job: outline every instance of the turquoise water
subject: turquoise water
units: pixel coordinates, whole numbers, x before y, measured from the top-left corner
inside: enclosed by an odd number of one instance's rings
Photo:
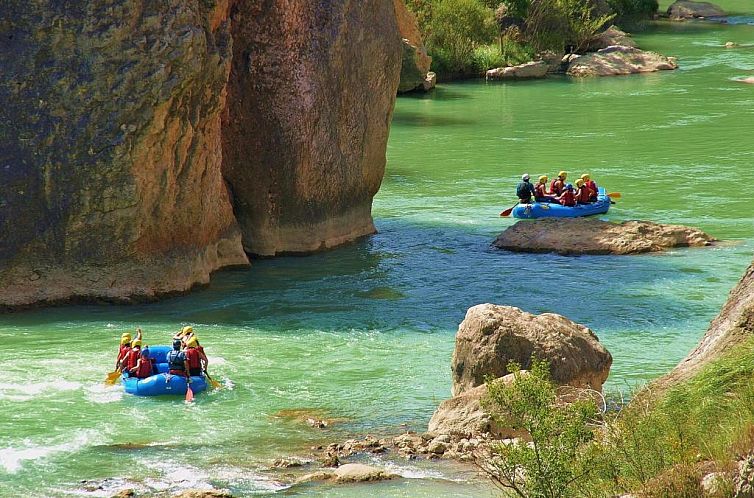
[[[754,39],[754,26],[662,25],[636,37],[641,45],[679,58],[681,70],[657,74],[578,81],[561,79],[515,84],[472,82],[442,85],[431,95],[399,98],[391,131],[386,178],[373,207],[379,234],[340,249],[307,257],[255,261],[251,270],[218,272],[209,289],[151,305],[66,307],[0,316],[3,379],[0,383],[0,496],[106,495],[123,486],[152,490],[214,485],[241,493],[315,494],[333,496],[488,496],[493,491],[463,469],[449,464],[379,460],[410,478],[373,487],[289,487],[292,477],[268,468],[275,457],[308,454],[310,446],[361,434],[423,429],[437,404],[450,395],[450,359],[455,331],[469,306],[485,302],[513,305],[532,312],[555,311],[591,327],[615,356],[607,390],[625,389],[665,373],[693,347],[752,258],[754,250],[754,209],[748,185],[754,184],[751,131],[754,127],[754,86],[737,83],[734,78],[754,74],[754,50],[724,50],[725,41],[747,42]],[[521,172],[554,174],[562,168],[574,174],[588,170],[599,184],[624,195],[606,218],[614,220],[636,218],[697,226],[728,242],[717,247],[632,257],[521,255],[491,249],[491,240],[512,221],[497,215],[515,202],[513,186]],[[163,343],[182,324],[193,324],[211,358],[210,372],[226,384],[225,389],[198,396],[193,406],[177,400],[138,399],[100,382],[110,368],[121,331],[143,326],[147,343]],[[312,429],[282,410],[301,410],[334,419],[327,430]],[[103,489],[88,494],[80,480],[105,480]]]

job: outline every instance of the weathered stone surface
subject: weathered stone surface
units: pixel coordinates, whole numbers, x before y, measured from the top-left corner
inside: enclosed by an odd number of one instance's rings
[[[508,364],[513,360],[526,370],[530,365],[532,356],[549,361],[553,381],[557,384],[600,390],[609,373],[612,357],[591,330],[564,317],[553,313],[533,315],[514,307],[482,304],[470,308],[457,333],[451,368],[452,374],[452,395],[457,396],[484,383],[487,376],[497,378],[506,376]]]
[[[402,57],[400,83],[397,92],[401,93],[419,89],[426,91],[434,87],[434,81],[427,81],[432,59],[428,54],[423,42],[416,18],[406,7],[404,0],[394,0],[394,7],[399,31],[402,38]]]
[[[591,52],[597,51],[612,46],[637,47],[635,41],[625,32],[613,25],[612,24],[609,28],[602,32],[595,35],[587,44],[586,51]]]
[[[383,469],[363,464],[350,463],[341,466],[333,471],[322,471],[308,474],[300,478],[297,482],[302,483],[316,481],[330,481],[338,484],[342,484],[360,482],[370,482],[394,479],[399,476]]]
[[[699,2],[684,0],[677,0],[667,8],[667,16],[672,20],[681,20],[690,18],[713,17],[719,17],[727,15],[721,7],[709,2]]]
[[[743,83],[752,84],[754,84],[754,76],[752,77],[748,77],[737,80]]]
[[[666,225],[643,221],[628,221],[616,223],[589,218],[575,218],[571,219],[541,219],[533,221],[519,221],[500,234],[492,244],[499,248],[513,251],[538,253],[553,252],[564,255],[591,254],[607,254],[620,255],[656,252],[675,247],[702,247],[711,245],[716,239],[698,229],[677,225]]]
[[[220,8],[199,0],[171,0],[146,4],[124,0],[55,3],[6,0],[0,22],[0,138],[0,303],[0,307],[73,299],[127,300],[152,298],[161,294],[187,290],[197,283],[208,283],[210,272],[225,266],[247,264],[228,193],[221,177],[220,117],[225,101],[224,89],[230,67],[229,31]]]
[[[566,72],[569,76],[582,77],[623,75],[646,72],[653,72],[661,70],[676,70],[678,66],[674,58],[664,56],[654,52],[640,50],[634,47],[616,46],[607,47],[596,52],[584,55],[572,61]]]
[[[232,186],[235,212],[242,231],[246,252],[262,255],[307,252],[331,247],[375,231],[371,216],[371,203],[384,175],[386,141],[400,74],[401,46],[393,3],[389,0],[362,2],[339,0],[328,2],[293,0],[285,3],[239,0],[231,11],[233,42],[233,68],[228,87],[228,104],[223,122],[224,176]]]
[[[658,381],[658,385],[667,385],[687,379],[710,361],[731,350],[754,334],[754,262],[747,270],[736,286],[731,292],[725,304],[716,318],[711,322],[710,326],[695,349],[667,376]]]
[[[497,68],[486,71],[486,79],[499,80],[532,79],[545,78],[551,66],[545,61],[533,61],[515,66]]]
[[[232,498],[233,496],[230,492],[226,490],[206,489],[188,489],[182,491],[177,494],[173,495],[172,494],[173,498]]]

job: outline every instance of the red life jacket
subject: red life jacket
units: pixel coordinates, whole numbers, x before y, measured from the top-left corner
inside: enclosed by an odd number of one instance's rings
[[[119,362],[123,360],[127,356],[131,349],[129,345],[128,344],[124,344],[119,347],[119,354],[118,352],[117,362]]]
[[[589,181],[585,182],[585,185],[589,187],[593,192],[593,196],[596,196],[598,193],[598,189],[596,183],[592,180],[590,179]]]
[[[592,196],[592,192],[590,188],[586,186],[582,186],[577,192],[576,197],[577,202],[583,204],[588,204]]]
[[[194,369],[201,368],[200,355],[198,348],[187,348],[185,351],[186,358],[190,369]]]
[[[126,364],[126,368],[130,370],[135,367],[141,352],[140,348],[138,349],[131,349],[128,354]]]
[[[149,358],[142,357],[137,370],[135,374],[137,378],[144,378],[148,377],[152,375],[152,364]]]
[[[537,183],[535,186],[535,198],[542,198],[546,197],[547,193],[546,192],[546,185],[541,183]]]
[[[565,190],[560,197],[559,201],[561,205],[570,207],[575,206],[576,203],[575,196],[572,190]]]
[[[551,182],[550,189],[551,194],[556,195],[560,195],[563,191],[564,183],[561,179],[556,179]]]

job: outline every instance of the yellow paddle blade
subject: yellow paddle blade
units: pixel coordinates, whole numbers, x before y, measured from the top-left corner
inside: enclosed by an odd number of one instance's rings
[[[614,192],[606,194],[611,198],[614,199],[620,199],[622,196],[620,192]]]
[[[210,379],[210,385],[215,389],[219,389],[222,387],[221,383],[214,379]]]
[[[114,385],[120,377],[121,375],[121,371],[122,370],[118,369],[114,371],[109,373],[108,372],[105,382],[106,385]]]

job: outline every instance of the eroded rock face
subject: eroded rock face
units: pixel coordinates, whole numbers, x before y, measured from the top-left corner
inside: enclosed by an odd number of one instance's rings
[[[514,307],[482,304],[469,309],[457,333],[451,368],[452,374],[452,395],[457,396],[483,384],[487,376],[498,378],[506,375],[509,362],[515,361],[525,369],[529,368],[532,355],[550,362],[552,378],[555,384],[600,390],[608,375],[613,359],[591,330],[560,315],[549,313],[533,315]]]
[[[717,17],[726,16],[725,12],[721,7],[709,2],[699,2],[684,0],[677,0],[667,8],[667,13],[668,17],[673,20],[681,20],[690,18],[713,17]]]
[[[371,216],[371,203],[384,174],[386,142],[401,68],[401,41],[391,0],[359,2],[353,0],[268,2],[238,0],[230,12],[233,28],[233,67],[228,87],[228,104],[224,119],[223,147],[225,179],[232,185],[234,210],[242,231],[245,250],[260,255],[307,252],[331,247],[375,231]]]
[[[587,45],[586,51],[589,52],[597,51],[612,46],[637,47],[635,41],[625,32],[613,25],[612,24],[609,28],[602,32],[597,34],[590,39]]]
[[[596,52],[587,54],[572,60],[566,72],[569,76],[582,77],[624,75],[638,73],[677,69],[678,65],[674,58],[664,56],[654,52],[640,50],[634,47],[616,45],[601,49]]]
[[[416,18],[405,6],[404,0],[394,0],[394,7],[399,31],[402,38],[402,58],[400,82],[397,92],[401,93],[419,89],[426,91],[434,87],[434,76],[428,76],[432,59],[428,54],[423,42]]]
[[[539,219],[535,221],[519,221],[500,234],[492,244],[498,248],[519,252],[546,253],[552,252],[564,255],[591,254],[596,255],[603,254],[623,255],[662,251],[673,247],[699,247],[708,246],[715,242],[715,238],[697,229],[679,225],[666,225],[643,221],[628,221],[616,223],[590,218],[574,218],[570,219]]]
[[[226,188],[221,178],[220,115],[225,103],[224,89],[230,67],[229,29],[221,9],[200,0],[170,0],[145,4],[128,0],[95,0],[87,2],[33,2],[5,0],[0,28],[0,104],[0,296],[0,306],[17,306],[75,298],[117,300],[144,299],[206,283],[211,272],[224,266],[247,264]]]

